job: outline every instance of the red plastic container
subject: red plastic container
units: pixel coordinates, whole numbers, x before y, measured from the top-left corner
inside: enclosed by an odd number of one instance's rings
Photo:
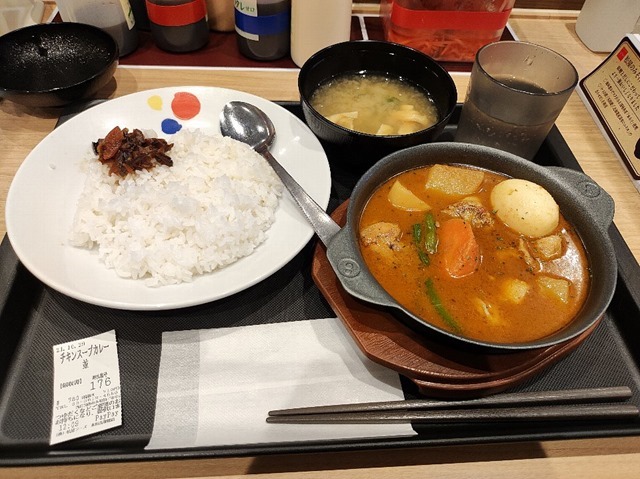
[[[482,46],[500,39],[516,0],[381,0],[381,14],[383,21],[386,40],[406,45],[422,51],[437,60],[447,61],[473,62],[476,53]]]

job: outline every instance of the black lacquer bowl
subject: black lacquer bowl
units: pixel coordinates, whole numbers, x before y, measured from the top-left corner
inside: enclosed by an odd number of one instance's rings
[[[454,82],[449,73],[430,57],[417,50],[395,43],[368,40],[344,42],[327,47],[310,57],[301,68],[298,79],[298,85],[303,113],[306,121],[312,131],[327,144],[346,150],[349,154],[344,157],[359,167],[368,167],[383,156],[392,152],[408,147],[431,142],[439,136],[453,113],[457,100],[457,90]],[[315,90],[321,85],[336,77],[354,73],[377,74],[406,81],[426,91],[431,97],[438,111],[439,119],[435,125],[411,134],[402,135],[382,136],[357,132],[338,125],[328,120],[310,105],[310,100]]]
[[[119,53],[117,43],[108,33],[94,26],[78,23],[66,22],[34,25],[12,31],[0,37],[0,97],[31,107],[59,107],[90,98],[111,80],[118,64]]]

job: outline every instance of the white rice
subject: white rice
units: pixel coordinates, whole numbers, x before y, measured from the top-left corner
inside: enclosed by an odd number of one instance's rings
[[[79,201],[69,242],[76,247],[97,248],[100,260],[123,278],[142,279],[150,286],[160,286],[190,281],[196,276],[216,270],[252,253],[267,237],[266,233],[274,221],[283,186],[266,161],[248,146],[238,141],[217,135],[207,135],[197,130],[182,130],[169,140],[175,144],[169,154],[175,164],[171,167],[159,165],[150,171],[142,170],[123,178],[108,174],[108,168],[93,157],[87,160],[87,179]]]

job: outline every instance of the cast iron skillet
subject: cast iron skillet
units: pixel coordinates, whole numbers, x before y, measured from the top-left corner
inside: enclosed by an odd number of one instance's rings
[[[119,53],[116,41],[106,32],[98,28],[87,24],[65,22],[33,25],[10,32],[0,37],[0,98],[6,98],[18,103],[33,107],[57,107],[91,97],[111,79],[117,66]]]
[[[457,342],[461,346],[479,347],[499,351],[511,351],[545,347],[566,341],[579,335],[599,320],[606,310],[615,290],[617,278],[617,259],[607,231],[613,220],[614,206],[612,198],[585,174],[562,167],[543,167],[515,155],[487,147],[461,143],[448,143],[442,142],[408,148],[388,155],[368,170],[358,182],[352,194],[348,208],[346,225],[329,241],[327,256],[343,287],[352,295],[368,302],[391,308],[399,312],[399,317],[421,332]],[[586,249],[592,277],[591,286],[584,307],[568,326],[555,334],[535,341],[508,344],[487,342],[466,338],[427,323],[402,307],[383,289],[370,273],[360,253],[357,227],[363,208],[376,187],[397,174],[410,169],[435,163],[472,165],[537,183],[547,189],[559,205],[563,215],[574,227],[581,238]]]

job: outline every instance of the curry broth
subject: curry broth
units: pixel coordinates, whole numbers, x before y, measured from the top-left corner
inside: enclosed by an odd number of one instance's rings
[[[422,222],[425,216],[425,211],[406,211],[393,206],[388,199],[389,191],[396,180],[429,205],[439,232],[443,222],[453,217],[441,211],[465,196],[451,195],[425,187],[430,166],[405,172],[388,181],[377,189],[367,203],[360,220],[360,232],[368,226],[381,222],[397,224],[401,231],[398,250],[366,247],[361,238],[361,251],[365,261],[374,276],[387,292],[402,305],[424,320],[437,326],[477,340],[499,343],[519,343],[543,338],[563,328],[579,311],[586,297],[589,286],[589,273],[585,251],[579,237],[562,215],[553,234],[562,237],[562,252],[559,258],[531,261],[532,240],[516,233],[499,220],[491,210],[489,195],[493,187],[508,177],[486,171],[480,187],[472,196],[482,204],[493,218],[493,226],[472,227],[480,254],[480,265],[473,273],[461,278],[452,278],[444,267],[442,250],[429,255],[429,265],[424,264],[417,253],[412,232],[413,225]],[[545,294],[535,278],[565,278],[569,283],[567,303],[552,295]],[[445,321],[432,304],[425,284],[429,279],[444,308],[455,322],[455,327]],[[517,285],[527,285],[528,289],[521,302],[517,303],[505,296],[505,285],[514,280]]]

